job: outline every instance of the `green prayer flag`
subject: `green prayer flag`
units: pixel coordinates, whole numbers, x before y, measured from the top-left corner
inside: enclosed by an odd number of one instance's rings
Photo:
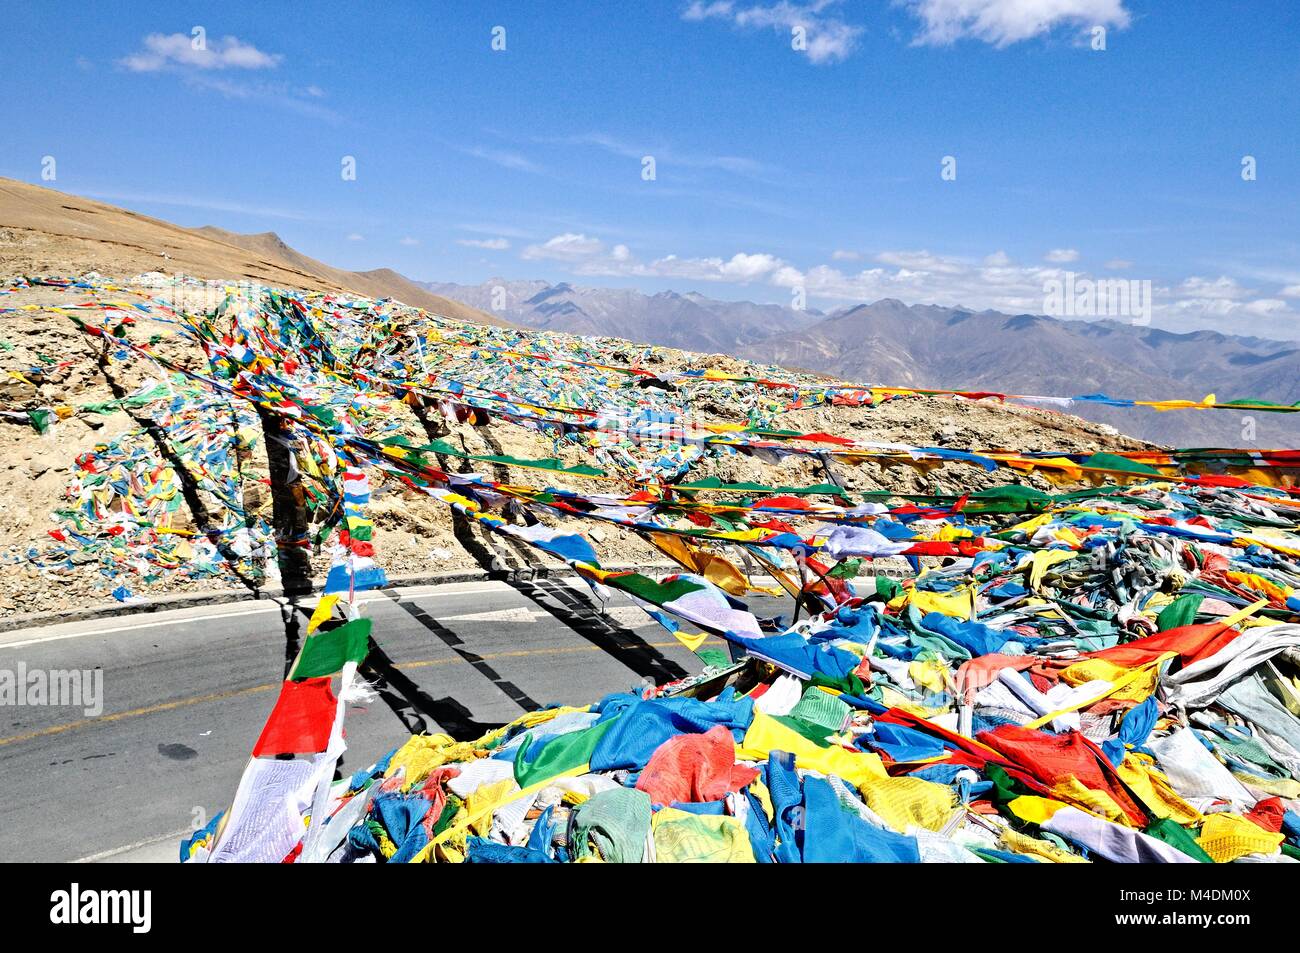
[[[1205,596],[1199,593],[1191,593],[1180,597],[1165,607],[1157,616],[1157,625],[1159,632],[1192,624]]]
[[[56,419],[56,415],[53,411],[44,409],[27,410],[28,421],[39,434],[45,434],[49,429],[53,420]]]
[[[1149,825],[1145,833],[1169,845],[1202,863],[1214,863],[1213,859],[1202,849],[1190,833],[1186,829],[1170,818],[1161,818]]]
[[[1083,461],[1083,466],[1130,473],[1157,476],[1161,475],[1159,470],[1118,455],[1100,452],[1091,455]]]
[[[661,583],[638,573],[628,573],[609,577],[604,580],[606,585],[628,592],[637,597],[658,606],[663,606],[681,597],[705,588],[703,585],[680,577],[670,581]]]
[[[723,649],[711,648],[703,648],[694,654],[704,665],[714,667],[725,667],[729,665],[731,661],[727,652]]]
[[[846,559],[835,566],[829,571],[828,575],[833,578],[846,579],[853,579],[858,573],[862,563],[862,559]]]
[[[875,576],[875,586],[876,594],[887,600],[891,600],[900,594],[902,590],[901,586],[897,581],[882,575]]]
[[[800,700],[789,713],[789,717],[830,732],[837,732],[843,729],[849,721],[851,707],[837,697],[816,688],[811,687],[806,689]]]
[[[534,758],[528,758],[533,739],[531,732],[526,734],[516,753],[514,764],[515,779],[521,788],[525,788],[536,782],[551,778],[588,763],[597,744],[617,718],[613,718],[585,729],[560,735],[542,742]]]
[[[297,681],[308,678],[328,676],[339,672],[347,661],[361,662],[368,652],[372,621],[368,618],[361,618],[347,622],[341,626],[309,636],[303,644],[290,676],[291,680]]]
[[[831,729],[824,726],[811,723],[792,715],[778,716],[772,716],[776,721],[802,737],[821,746],[826,746],[828,737],[833,733]]]

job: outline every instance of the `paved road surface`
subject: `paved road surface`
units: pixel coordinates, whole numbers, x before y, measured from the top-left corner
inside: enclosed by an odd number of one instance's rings
[[[174,860],[177,842],[198,816],[206,819],[229,804],[253,744],[275,700],[283,676],[286,647],[280,606],[271,602],[252,602],[0,633],[0,669],[103,669],[104,708],[97,718],[71,707],[0,707],[0,769],[4,800],[0,807],[0,861]],[[577,580],[546,579],[531,583],[477,582],[366,593],[363,597],[382,655],[371,655],[390,682],[381,702],[347,712],[346,772],[366,766],[419,729],[469,736],[513,719],[524,711],[553,702],[580,703],[654,679],[657,683],[699,670],[698,660],[637,608],[618,595],[603,618],[593,610],[586,586]]]

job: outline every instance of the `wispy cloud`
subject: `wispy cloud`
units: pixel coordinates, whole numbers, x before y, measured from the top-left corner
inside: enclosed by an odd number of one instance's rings
[[[310,117],[334,123],[342,122],[342,118],[337,112],[319,101],[323,93],[316,87],[299,88],[287,83],[271,82],[241,82],[205,74],[193,74],[185,77],[185,83],[195,88],[215,92],[229,99],[258,102],[295,112]]]
[[[894,0],[896,5],[908,8],[921,22],[922,31],[914,41],[917,45],[950,45],[961,39],[975,39],[1001,48],[1047,33],[1063,25],[1085,30],[1095,26],[1125,28],[1130,24],[1130,15],[1124,6],[1124,0]]]
[[[1044,257],[1047,262],[1060,264],[1073,262],[1078,260],[1080,256],[1079,252],[1075,249],[1071,248],[1059,248],[1048,251]]]
[[[489,239],[458,239],[457,244],[464,246],[488,250],[498,251],[510,249],[510,242],[506,239],[502,237]]]
[[[686,152],[661,144],[633,144],[601,132],[591,132],[583,134],[561,137],[539,137],[535,141],[548,144],[594,147],[618,156],[639,160],[647,156],[653,156],[657,165],[672,166],[706,170],[717,170],[756,179],[770,176],[780,171],[753,158],[723,154],[705,154]]]
[[[839,6],[840,0],[814,0],[808,3],[781,2],[744,4],[728,0],[693,0],[681,15],[683,20],[696,22],[719,20],[728,22],[738,29],[771,29],[793,38],[793,30],[802,29],[806,47],[800,51],[813,63],[822,64],[847,59],[858,45],[858,39],[864,31],[862,27],[849,24],[837,16],[826,12]]]
[[[540,174],[543,170],[541,166],[525,156],[516,152],[485,147],[475,146],[460,149],[465,154],[483,160],[508,169]]]
[[[182,33],[167,34],[155,33],[146,36],[143,41],[143,49],[120,60],[119,64],[134,72],[155,72],[171,68],[184,68],[202,70],[256,70],[273,69],[281,62],[282,56],[265,52],[233,35],[209,40],[205,36],[197,37]]]
[[[410,247],[420,245],[420,240],[410,236],[405,236],[398,240],[400,245]]]

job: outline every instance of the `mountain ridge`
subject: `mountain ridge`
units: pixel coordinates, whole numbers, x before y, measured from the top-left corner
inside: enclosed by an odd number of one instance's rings
[[[454,319],[499,325],[507,322],[493,314],[435,295],[388,268],[356,273],[331,266],[296,251],[273,232],[242,234],[211,226],[189,228],[82,196],[0,177],[0,275],[81,274],[91,270],[117,275],[154,271],[188,274],[198,278],[247,279],[282,287],[331,292],[349,291],[370,297],[391,297]]]
[[[722,352],[745,358],[818,372],[856,383],[1061,396],[1101,393],[1133,399],[1200,399],[1213,392],[1221,400],[1252,398],[1288,404],[1300,401],[1300,347],[1288,342],[1205,329],[1183,332],[1110,320],[1091,321],[927,304],[909,305],[896,298],[852,305],[828,313],[707,298],[699,293],[657,292],[575,286],[569,282],[493,279],[477,285],[421,283],[432,292],[500,314],[521,325],[575,333],[611,335],[668,347]],[[1173,414],[1075,403],[1069,411],[1161,444],[1279,447],[1300,443],[1300,422],[1289,415],[1194,411]]]

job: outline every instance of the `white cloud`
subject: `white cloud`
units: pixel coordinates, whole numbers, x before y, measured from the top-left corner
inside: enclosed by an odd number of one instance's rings
[[[855,50],[863,28],[845,23],[841,18],[825,12],[839,4],[839,0],[815,0],[802,4],[782,0],[776,3],[747,5],[728,0],[694,0],[681,15],[683,20],[698,22],[714,19],[727,21],[739,29],[773,29],[789,38],[794,27],[802,27],[806,35],[806,55],[811,62],[820,64],[844,60]]]
[[[1156,289],[1156,317],[1166,325],[1181,328],[1206,328],[1224,332],[1285,339],[1298,337],[1297,326],[1300,322],[1300,313],[1278,297],[1260,296],[1258,291],[1244,287],[1231,278],[1222,276],[1216,279],[1190,278],[1171,289]]]
[[[1209,279],[1198,276],[1189,276],[1179,286],[1179,292],[1189,298],[1228,301],[1240,300],[1249,294],[1235,279],[1224,276],[1214,279]]]
[[[1051,277],[1063,274],[1059,269],[1035,266],[1017,266],[1002,252],[992,254],[978,262],[924,251],[888,250],[875,255],[877,266],[848,273],[829,265],[818,265],[801,272],[791,269],[780,274],[782,287],[802,286],[810,298],[842,303],[872,302],[884,298],[895,298],[908,302],[995,309],[1014,313],[1043,311],[1043,283]]]
[[[496,251],[501,250],[507,250],[510,246],[510,242],[504,238],[493,238],[491,239],[461,239],[457,240],[457,244],[464,246]]]
[[[364,240],[364,236],[358,233],[352,233],[347,236],[347,240],[356,242]]]
[[[861,258],[860,252],[851,250],[837,249],[832,252],[832,259],[838,261],[855,261]]]
[[[1070,248],[1064,249],[1051,249],[1044,257],[1046,261],[1059,264],[1074,262],[1078,260],[1080,256],[1077,250]]]
[[[1279,292],[1280,295],[1284,297],[1289,297],[1300,298],[1300,284],[1294,284],[1283,287]]]
[[[710,281],[720,281],[747,284],[774,273],[786,265],[782,260],[769,254],[751,254],[742,252],[734,254],[729,260],[718,257],[681,259],[674,255],[664,257],[638,269],[644,273],[659,277],[679,277]]]
[[[1130,14],[1124,7],[1124,0],[894,0],[898,4],[906,7],[921,21],[922,31],[914,42],[924,45],[948,45],[964,38],[974,39],[1003,47],[1044,34],[1065,25],[1084,30],[1097,26],[1124,28],[1130,24]]]
[[[584,234],[571,232],[557,235],[541,244],[528,245],[521,254],[522,260],[549,260],[568,263],[576,263],[590,260],[604,253],[605,249],[604,243],[598,239],[589,237]]]
[[[750,284],[789,266],[778,257],[764,253],[754,254],[739,252],[726,259],[720,257],[684,258],[671,254],[649,262],[638,260],[626,244],[617,244],[611,247],[601,240],[581,233],[562,233],[543,243],[526,246],[520,257],[527,261],[548,260],[568,265],[573,273],[588,276],[660,278],[672,278],[684,280]]]
[[[1133,262],[1125,259],[1114,258],[1109,260],[1104,263],[1105,268],[1111,270],[1125,270],[1132,267]]]
[[[534,141],[545,144],[571,146],[592,146],[621,157],[639,160],[646,156],[653,156],[657,165],[722,171],[754,179],[766,180],[780,172],[750,157],[732,155],[682,152],[663,144],[633,144],[601,132],[592,132],[578,135],[559,137],[535,137]]]
[[[1045,282],[1064,279],[1067,271],[1055,266],[1018,265],[1001,252],[987,257],[980,264],[960,258],[913,251],[884,251],[876,255],[876,261],[889,266],[848,273],[823,264],[798,273],[794,268],[773,277],[772,285],[803,287],[810,298],[847,303],[870,302],[885,298],[896,298],[912,304],[925,303],[1018,313],[1045,313]],[[1207,277],[1191,276],[1169,287],[1152,281],[1155,322],[1180,331],[1206,327],[1224,332],[1288,338],[1297,338],[1300,314],[1282,298],[1287,288],[1271,295],[1246,287],[1230,276]],[[1076,273],[1076,280],[1091,277],[1085,273]]]
[[[399,244],[406,246],[415,246],[420,244],[419,240],[413,237],[406,236],[399,239]]]
[[[537,173],[542,171],[541,167],[523,155],[511,151],[480,147],[472,147],[460,150],[466,154],[484,160],[508,169]]]
[[[958,260],[934,255],[926,250],[918,251],[885,251],[877,254],[876,261],[882,264],[895,266],[904,271],[912,271],[943,274],[953,274],[963,271],[967,266]]]
[[[1279,299],[1263,298],[1247,302],[1243,307],[1248,313],[1260,316],[1270,316],[1284,312],[1288,309],[1287,303]]]
[[[196,47],[196,41],[191,35],[182,33],[166,34],[154,33],[145,37],[142,50],[119,60],[120,65],[134,72],[155,72],[170,68],[205,70],[222,70],[229,69],[258,70],[275,68],[283,58],[279,54],[267,53],[233,36],[207,40]]]
[[[196,72],[185,74],[185,83],[196,88],[212,91],[231,99],[265,103],[333,123],[341,121],[339,114],[317,101],[317,97],[312,97],[303,90],[286,83],[255,82],[251,83],[233,81],[213,74]]]

